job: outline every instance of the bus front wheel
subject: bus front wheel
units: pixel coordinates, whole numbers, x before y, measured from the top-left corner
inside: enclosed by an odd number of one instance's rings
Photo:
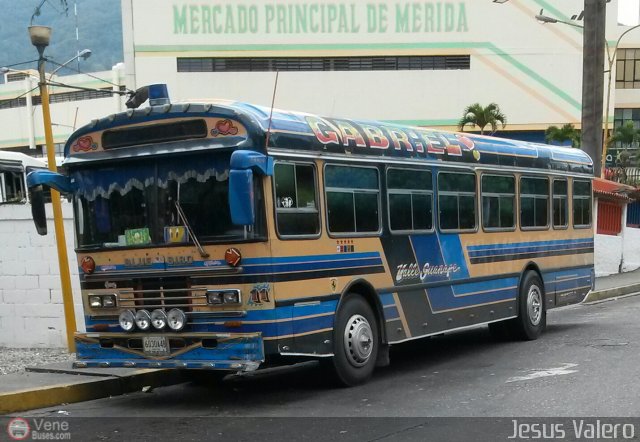
[[[354,294],[348,294],[344,299],[337,313],[334,328],[334,355],[332,359],[332,368],[338,383],[344,386],[354,386],[366,382],[371,376],[375,367],[380,344],[380,339],[376,317],[371,307],[361,296]]]

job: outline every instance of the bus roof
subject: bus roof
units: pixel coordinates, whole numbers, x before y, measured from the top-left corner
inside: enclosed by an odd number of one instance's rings
[[[22,153],[0,150],[0,164],[19,164],[24,170],[28,167],[42,168],[46,168],[46,161],[43,159],[36,158]]]
[[[265,153],[265,138],[269,131],[269,152],[296,152],[300,154],[323,156],[347,156],[354,160],[361,158],[386,158],[417,162],[456,163],[551,170],[593,175],[593,162],[585,152],[579,149],[464,133],[451,132],[385,122],[323,117],[307,113],[268,108],[247,103],[222,100],[205,103],[178,103],[130,110],[93,121],[75,132],[69,139],[65,148],[65,161],[99,159],[133,156],[134,152],[127,148],[135,148],[135,156],[158,154],[156,147],[162,143],[162,153],[220,147],[250,149]],[[184,122],[205,121],[201,126],[184,124]]]

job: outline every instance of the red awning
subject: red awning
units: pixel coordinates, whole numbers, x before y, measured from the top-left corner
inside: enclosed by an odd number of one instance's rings
[[[593,181],[593,188],[594,194],[608,197],[620,200],[629,201],[632,199],[628,195],[636,192],[636,188],[632,186],[596,177]]]

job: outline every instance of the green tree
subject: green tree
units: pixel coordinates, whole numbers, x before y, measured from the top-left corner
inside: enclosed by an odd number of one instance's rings
[[[640,131],[634,127],[633,122],[628,122],[625,124],[616,128],[615,128],[613,136],[609,139],[608,143],[610,146],[616,143],[620,143],[622,147],[618,152],[615,159],[615,165],[619,168],[616,174],[615,174],[619,182],[627,183],[627,168],[631,166],[631,154],[628,149],[635,144],[636,146],[640,138]]]
[[[466,107],[458,124],[459,129],[463,131],[465,126],[469,124],[480,128],[480,133],[484,135],[484,128],[490,125],[492,134],[496,132],[499,122],[504,130],[507,120],[505,115],[501,111],[499,107],[496,103],[490,103],[488,106],[484,107],[479,103],[475,103]]]
[[[573,124],[568,123],[559,128],[556,126],[549,126],[545,132],[545,139],[547,143],[555,142],[563,144],[567,141],[571,142],[572,147],[580,147],[580,131],[574,128]]]

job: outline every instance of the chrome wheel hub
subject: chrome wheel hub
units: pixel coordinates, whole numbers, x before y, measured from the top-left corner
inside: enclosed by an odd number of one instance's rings
[[[344,337],[344,346],[347,357],[351,364],[358,367],[365,365],[370,359],[373,349],[374,344],[373,339],[373,333],[370,325],[366,318],[360,315],[353,315],[348,320],[345,328]]]
[[[540,323],[542,316],[542,307],[543,309],[542,300],[542,294],[540,289],[537,285],[532,285],[529,289],[527,296],[527,308],[529,320],[532,325],[536,326]]]

